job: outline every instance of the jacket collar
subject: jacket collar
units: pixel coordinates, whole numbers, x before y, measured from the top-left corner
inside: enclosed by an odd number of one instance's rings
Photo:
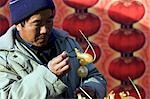
[[[0,48],[1,49],[12,49],[14,44],[13,33],[15,30],[16,32],[16,29],[14,25],[10,27],[5,34],[0,37],[0,43],[1,41]]]

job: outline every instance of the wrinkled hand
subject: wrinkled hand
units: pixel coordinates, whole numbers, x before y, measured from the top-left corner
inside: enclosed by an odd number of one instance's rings
[[[70,68],[69,62],[68,64],[69,58],[67,52],[63,51],[65,52],[63,52],[59,55],[48,62],[48,67],[52,72],[58,76],[60,76],[68,72]]]
[[[82,87],[83,90],[92,98],[96,98],[95,90],[91,89],[93,88],[87,87]],[[74,94],[75,94],[76,99],[79,93],[80,94],[81,94],[82,97],[86,97],[86,99],[89,99],[87,96],[81,89],[77,88]]]

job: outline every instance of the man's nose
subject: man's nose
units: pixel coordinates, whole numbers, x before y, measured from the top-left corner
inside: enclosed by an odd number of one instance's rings
[[[47,29],[48,30],[46,26],[44,24],[42,27],[41,25],[40,33],[42,34],[47,33]]]

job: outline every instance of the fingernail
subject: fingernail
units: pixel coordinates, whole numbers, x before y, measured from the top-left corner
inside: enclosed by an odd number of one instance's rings
[[[66,58],[68,55],[69,54],[65,51],[64,50],[62,54],[63,58]]]

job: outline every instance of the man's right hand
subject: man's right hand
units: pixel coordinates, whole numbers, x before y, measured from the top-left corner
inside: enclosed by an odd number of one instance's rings
[[[69,71],[70,67],[68,60],[69,62],[69,58],[67,52],[63,51],[65,52],[63,52],[59,55],[48,62],[48,67],[52,72],[58,76],[64,75],[65,73]]]

